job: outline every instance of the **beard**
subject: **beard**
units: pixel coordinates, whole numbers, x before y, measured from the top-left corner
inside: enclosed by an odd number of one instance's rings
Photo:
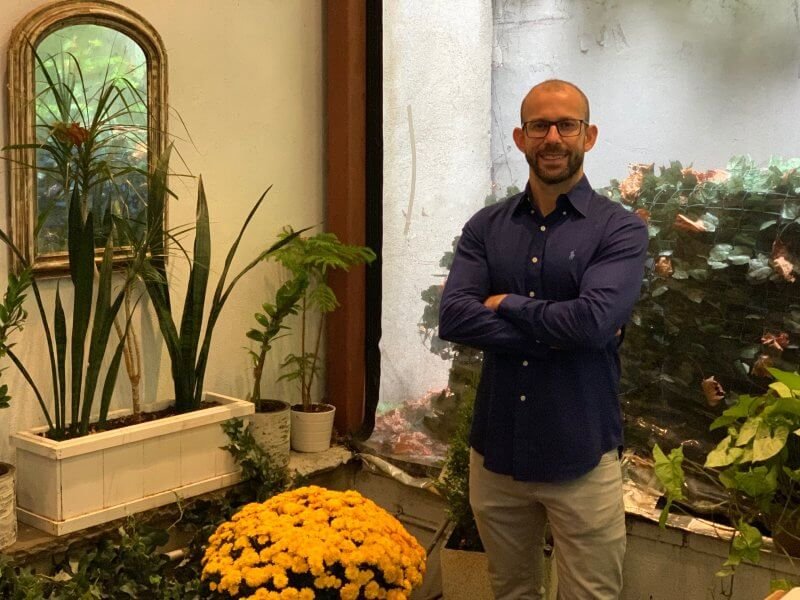
[[[539,179],[546,184],[557,184],[568,180],[576,174],[583,165],[584,153],[582,149],[572,149],[552,144],[539,148],[535,151],[525,152],[526,161]],[[539,155],[553,153],[566,154],[566,164],[561,168],[545,165],[538,159]]]

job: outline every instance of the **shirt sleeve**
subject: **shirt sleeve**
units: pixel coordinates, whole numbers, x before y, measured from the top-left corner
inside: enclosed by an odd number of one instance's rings
[[[483,305],[484,300],[491,295],[489,271],[483,242],[470,221],[464,227],[444,289],[440,307],[438,335],[441,339],[470,346],[481,350],[502,353],[522,354],[535,358],[544,357],[549,349],[514,324]]]
[[[564,349],[602,349],[614,340],[616,333],[627,321],[640,294],[648,243],[648,230],[641,220],[626,214],[619,218],[610,220],[611,230],[584,272],[577,298],[564,301],[533,299],[513,294],[509,295],[501,302],[497,314],[522,329],[529,335],[545,344]]]

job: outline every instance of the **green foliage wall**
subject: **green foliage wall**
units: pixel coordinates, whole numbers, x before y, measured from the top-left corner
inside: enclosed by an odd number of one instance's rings
[[[644,218],[650,230],[649,260],[639,302],[628,327],[622,349],[623,373],[620,392],[625,412],[627,445],[647,455],[656,442],[671,448],[684,441],[687,454],[699,459],[719,441],[707,429],[714,418],[741,393],[760,393],[770,381],[767,367],[796,370],[800,356],[800,159],[772,159],[766,167],[759,167],[748,157],[733,157],[725,170],[699,172],[675,162],[656,171],[654,165],[633,165],[628,177],[598,191]],[[428,426],[440,440],[451,434],[457,421],[455,416],[463,388],[475,385],[480,368],[480,353],[464,347],[444,343],[435,336],[442,285],[437,283],[421,293],[425,306],[420,325],[431,351],[454,362],[449,379],[453,395],[441,397]],[[439,265],[447,271],[452,261],[452,250],[445,253]],[[507,197],[519,191],[510,187]],[[487,204],[498,200],[489,196]]]

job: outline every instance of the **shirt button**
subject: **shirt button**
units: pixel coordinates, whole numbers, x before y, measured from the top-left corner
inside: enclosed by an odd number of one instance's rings
[[[562,213],[563,215],[567,215],[567,211],[563,211]]]
[[[540,260],[536,257],[532,257],[531,260],[531,262],[535,264],[539,262],[537,261]]]
[[[530,291],[529,293],[529,297],[535,297],[535,293],[534,291]]]
[[[526,396],[525,395],[521,395],[520,398],[520,400],[524,402],[526,400]]]
[[[525,360],[522,362],[522,366],[527,367],[529,363],[527,360]]]
[[[542,225],[541,227],[540,225],[540,231],[544,232],[545,230],[546,232],[546,226]]]

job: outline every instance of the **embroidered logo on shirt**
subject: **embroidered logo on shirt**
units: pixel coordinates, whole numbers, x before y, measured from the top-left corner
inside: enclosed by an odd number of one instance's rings
[[[570,251],[569,258],[570,261],[574,259],[575,257],[575,251],[574,249]]]

